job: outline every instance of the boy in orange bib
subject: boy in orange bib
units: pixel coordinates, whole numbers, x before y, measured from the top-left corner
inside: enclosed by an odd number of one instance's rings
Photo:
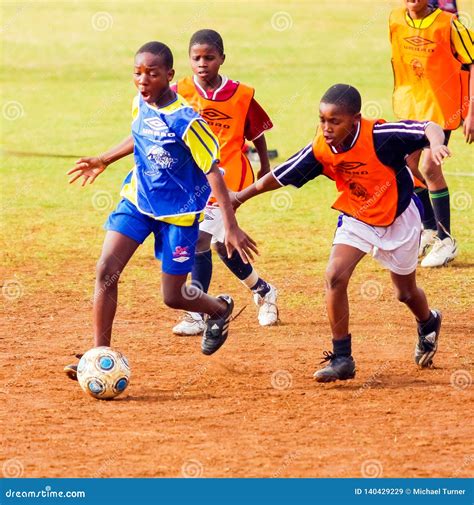
[[[422,368],[429,367],[436,352],[441,324],[441,312],[430,309],[425,294],[416,284],[416,270],[421,229],[420,203],[413,191],[413,179],[404,159],[407,155],[429,145],[434,162],[440,164],[449,153],[441,127],[432,122],[401,121],[395,123],[367,120],[361,117],[361,96],[355,88],[344,84],[336,84],[325,93],[320,104],[320,126],[315,139],[288,160],[251,186],[233,195],[234,207],[259,194],[285,185],[302,186],[319,175],[323,175],[335,181],[339,194],[333,206],[340,214],[326,273],[326,303],[333,339],[333,353],[325,352],[324,362],[330,363],[313,375],[318,382],[352,379],[355,375],[355,363],[352,357],[347,288],[353,271],[364,256],[370,252],[389,271],[397,298],[407,305],[417,320],[418,334],[414,358],[417,365]]]
[[[207,122],[219,141],[221,157],[219,164],[224,173],[224,180],[228,188],[233,191],[238,191],[252,184],[255,179],[253,171],[249,161],[242,150],[246,139],[253,142],[259,155],[261,167],[257,177],[265,175],[270,168],[265,137],[264,133],[272,127],[271,120],[254,98],[254,89],[242,83],[230,79],[218,73],[225,59],[223,40],[218,32],[206,29],[197,32],[191,37],[189,48],[189,58],[194,75],[180,80],[172,88],[190,104]],[[211,196],[205,211],[204,219],[201,223],[194,266],[192,272],[192,283],[207,293],[212,275],[212,262],[211,241],[215,246],[218,256],[235,276],[252,291],[258,310],[258,320],[261,326],[271,326],[278,322],[277,293],[276,288],[261,278],[252,266],[243,262],[238,254],[228,257],[224,248],[225,234],[220,208],[216,203],[215,198]],[[202,333],[204,326],[202,315],[198,313],[187,312],[181,322],[173,328],[173,333],[181,335],[193,335]]]
[[[464,117],[464,134],[467,142],[472,142],[474,135],[474,124],[473,103],[468,98],[473,96],[473,69],[474,48],[471,34],[454,15],[429,5],[428,0],[405,0],[405,7],[392,10],[390,17],[390,35],[394,76],[393,108],[397,117],[423,121],[432,120],[444,127],[447,145],[452,130],[458,129]],[[458,255],[457,242],[451,237],[449,191],[441,169],[432,160],[430,154],[426,151],[419,173],[418,168],[421,150],[410,158],[409,165],[415,175],[425,181],[428,188],[418,188],[417,193],[423,203],[425,214],[423,222],[424,228],[419,252],[422,257],[432,244],[431,250],[421,263],[422,267],[435,267],[445,265]],[[469,70],[463,71],[463,65]]]

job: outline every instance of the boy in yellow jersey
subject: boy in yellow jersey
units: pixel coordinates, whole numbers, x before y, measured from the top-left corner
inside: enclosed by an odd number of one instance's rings
[[[249,161],[243,152],[245,139],[253,142],[259,155],[261,167],[257,177],[265,175],[270,168],[265,137],[264,133],[272,127],[271,120],[254,98],[254,89],[237,81],[232,80],[218,73],[225,59],[223,39],[218,32],[205,28],[192,35],[189,46],[189,57],[194,76],[181,79],[172,87],[192,105],[206,120],[219,141],[221,153],[220,166],[223,170],[226,186],[233,191],[238,191],[254,183],[254,174]],[[220,258],[231,272],[252,291],[255,303],[258,308],[258,320],[261,326],[271,326],[278,322],[277,295],[276,288],[261,278],[251,265],[243,262],[237,253],[228,259],[224,245],[225,237],[220,208],[212,196],[201,224],[195,262],[192,273],[192,282],[206,293],[212,277],[212,262],[211,241],[213,242]],[[181,335],[193,335],[202,333],[204,326],[202,315],[188,312],[180,323],[173,328],[173,333]]]
[[[390,17],[390,37],[392,48],[392,62],[394,73],[393,107],[397,117],[415,120],[433,120],[444,127],[447,144],[452,130],[458,129],[464,117],[463,131],[467,142],[471,143],[474,139],[474,86],[473,67],[474,49],[472,35],[454,15],[431,6],[427,0],[404,0],[405,7],[392,10]],[[420,255],[424,255],[432,244],[432,248],[420,265],[424,267],[444,266],[458,255],[457,242],[451,237],[449,191],[440,166],[435,165],[427,149],[419,173],[418,168],[421,152],[415,153],[407,160],[412,172],[426,182],[428,189],[418,189],[417,193],[424,204],[423,232],[420,246]],[[462,71],[464,65],[470,72]]]
[[[101,257],[98,263],[93,309],[93,323],[95,346],[109,346],[117,304],[118,281],[122,271],[141,243],[153,232],[155,239],[155,255],[162,263],[162,291],[165,304],[176,309],[199,311],[208,314],[202,342],[202,352],[208,356],[218,350],[226,340],[234,301],[227,295],[212,297],[193,287],[186,286],[187,275],[192,269],[200,219],[210,193],[211,189],[221,205],[226,231],[226,243],[229,256],[237,249],[246,262],[256,250],[254,242],[238,227],[225,184],[218,168],[219,148],[217,140],[201,117],[168,86],[174,75],[172,53],[164,43],[150,41],[136,52],[134,68],[134,81],[138,91],[133,106],[132,134],[121,143],[100,156],[81,158],[68,173],[73,174],[70,183],[82,178],[82,185],[93,182],[110,164],[134,152],[135,165],[124,181],[121,193],[123,198],[106,222],[106,234]],[[71,379],[76,379],[77,364],[66,366],[65,371]]]

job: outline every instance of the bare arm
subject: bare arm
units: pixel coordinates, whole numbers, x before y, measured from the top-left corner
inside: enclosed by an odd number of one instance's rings
[[[269,172],[264,176],[251,185],[244,189],[239,192],[233,194],[233,204],[234,208],[236,208],[243,203],[248,200],[262,193],[270,191],[277,189],[281,187],[280,183],[277,181],[271,172]]]
[[[463,132],[467,143],[471,143],[474,142],[474,63],[469,66],[469,105],[468,112],[463,125]]]
[[[433,160],[437,165],[441,165],[444,159],[450,156],[450,151],[447,146],[444,145],[445,135],[443,129],[437,123],[430,122],[427,126],[425,130],[425,134],[429,141],[430,145],[431,155]]]
[[[270,170],[270,164],[268,156],[266,140],[264,133],[256,139],[253,142],[258,154],[260,162],[260,169],[257,175],[257,179],[259,179],[266,175]]]
[[[255,241],[248,236],[244,231],[239,228],[231,202],[228,191],[217,164],[215,162],[207,175],[208,180],[211,187],[212,193],[215,197],[221,210],[223,220],[226,233],[225,245],[226,245],[228,256],[230,258],[235,248],[245,263],[254,258],[252,252],[258,253]]]
[[[75,174],[69,181],[71,184],[81,177],[83,178],[82,185],[83,187],[88,181],[91,185],[100,173],[101,173],[112,163],[132,153],[133,153],[134,145],[133,137],[130,135],[116,146],[110,149],[104,153],[96,157],[83,157],[76,161],[75,167],[67,172],[68,175]]]

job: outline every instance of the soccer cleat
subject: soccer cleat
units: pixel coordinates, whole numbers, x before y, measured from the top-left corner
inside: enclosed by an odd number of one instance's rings
[[[78,380],[77,377],[77,371],[78,365],[76,364],[70,364],[65,366],[63,370],[66,374],[71,380]],[[80,360],[82,358],[83,354],[78,354],[74,355]]]
[[[277,324],[278,320],[278,308],[276,303],[277,301],[278,293],[277,289],[273,286],[269,284],[270,290],[263,297],[257,293],[254,294],[254,301],[258,308],[259,306],[258,321],[261,326],[269,326]]]
[[[422,231],[420,239],[419,252],[418,256],[421,257],[425,256],[427,254],[428,250],[433,244],[437,235],[437,231],[432,229],[424,229]]]
[[[442,315],[440,311],[436,310],[432,310],[431,312],[436,319],[436,326],[432,332],[425,334],[421,333],[420,324],[418,327],[418,340],[415,348],[414,359],[416,364],[421,368],[426,368],[432,366],[432,359],[436,353],[438,345],[438,339],[440,331],[442,319]]]
[[[421,262],[421,267],[439,267],[447,265],[451,261],[458,255],[458,249],[456,240],[450,237],[447,237],[442,240],[435,236],[433,248]]]
[[[174,334],[178,335],[187,336],[202,335],[204,331],[205,327],[205,323],[200,313],[192,312],[185,312],[184,316],[182,321],[175,326],[172,330]]]
[[[222,346],[226,340],[228,335],[228,329],[234,305],[233,299],[228,295],[220,295],[216,297],[223,300],[227,303],[228,307],[224,315],[219,317],[214,318],[208,317],[205,323],[206,327],[203,336],[201,347],[202,353],[206,355],[210,355],[217,351]]]
[[[313,376],[317,382],[332,382],[338,380],[345,380],[354,378],[356,372],[355,363],[352,356],[339,356],[331,352],[324,351],[324,359],[320,362],[323,363],[329,361],[330,363],[325,367],[315,372]]]

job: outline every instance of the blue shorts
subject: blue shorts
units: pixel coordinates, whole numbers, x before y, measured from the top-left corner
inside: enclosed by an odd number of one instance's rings
[[[135,205],[126,199],[122,199],[115,210],[111,213],[104,226],[106,230],[118,232],[141,244],[152,232],[155,237],[155,258],[162,261],[162,271],[168,274],[179,275],[188,274],[192,270],[195,254],[195,249],[199,231],[198,216],[193,226],[178,226],[154,219],[139,212]]]

